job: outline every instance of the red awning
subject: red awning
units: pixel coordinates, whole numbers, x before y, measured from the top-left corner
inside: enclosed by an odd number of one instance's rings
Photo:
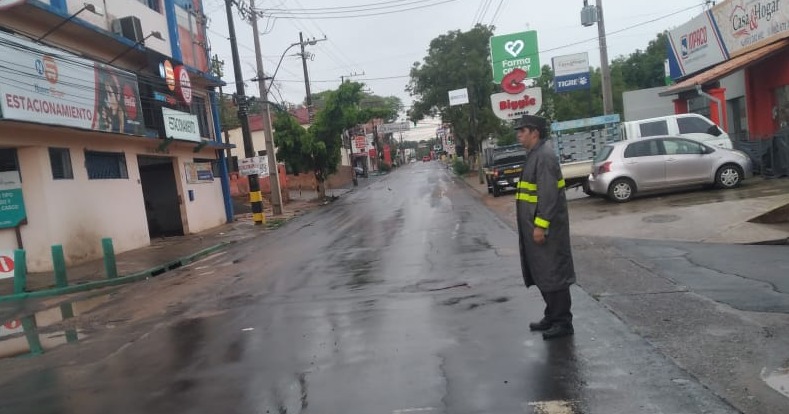
[[[694,90],[699,86],[703,86],[708,83],[716,81],[733,73],[739,70],[759,62],[782,50],[789,45],[789,39],[784,39],[736,57],[679,82],[659,94],[659,96],[667,96],[676,95],[683,92]]]

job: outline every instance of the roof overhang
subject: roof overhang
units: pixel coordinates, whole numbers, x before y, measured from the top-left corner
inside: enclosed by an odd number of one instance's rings
[[[708,84],[714,82],[739,70],[759,62],[767,58],[789,46],[789,39],[784,39],[755,50],[740,55],[681,81],[664,91],[659,93],[659,96],[668,96],[677,95],[681,93],[695,90],[699,87],[703,87]]]

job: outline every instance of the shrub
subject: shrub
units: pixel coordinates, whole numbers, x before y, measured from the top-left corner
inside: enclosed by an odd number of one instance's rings
[[[458,160],[455,160],[452,166],[455,173],[455,174],[460,175],[464,175],[470,172],[470,168],[467,164],[462,161]]]
[[[390,164],[386,163],[381,163],[379,167],[379,170],[382,172],[389,172],[392,170],[392,166]]]

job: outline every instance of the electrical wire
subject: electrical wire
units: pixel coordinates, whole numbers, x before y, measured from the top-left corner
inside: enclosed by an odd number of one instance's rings
[[[497,19],[501,10],[505,0],[500,0],[499,4],[495,11],[490,23],[490,26],[494,26]]]
[[[483,10],[477,20],[475,24],[481,24],[487,14],[488,11],[493,0],[486,0],[486,2]]]
[[[394,10],[383,12],[378,12],[358,14],[350,14],[334,16],[335,15],[327,15],[325,13],[310,15],[294,15],[275,13],[268,14],[269,16],[273,16],[279,19],[288,19],[321,20],[344,19],[349,19],[365,17],[383,16],[433,7],[458,1],[459,0],[442,0],[431,4],[416,6]]]
[[[352,6],[332,8],[300,9],[295,9],[291,8],[287,9],[268,9],[268,12],[272,14],[276,14],[280,12],[285,12],[292,15],[312,15],[335,14],[342,14],[375,11],[379,10],[389,12],[389,9],[398,9],[406,6],[410,6],[432,2],[436,0],[404,0],[395,5],[388,5],[380,7],[374,6]]]

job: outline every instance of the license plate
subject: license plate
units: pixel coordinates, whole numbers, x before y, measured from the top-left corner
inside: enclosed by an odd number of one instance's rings
[[[517,177],[513,179],[513,182],[517,183],[521,180],[519,179],[521,178]]]
[[[518,173],[522,171],[522,169],[509,169],[504,171],[504,174],[507,174]]]

